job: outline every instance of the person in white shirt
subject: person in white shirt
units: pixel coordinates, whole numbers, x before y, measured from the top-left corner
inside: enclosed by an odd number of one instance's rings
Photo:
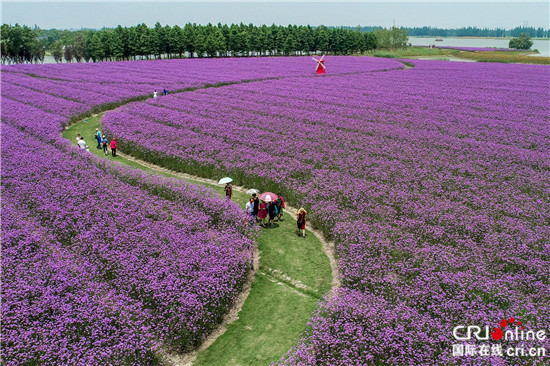
[[[153,97],[155,99],[157,99],[157,92],[155,89]]]
[[[86,144],[85,140],[81,137],[79,141],[77,143],[81,149],[86,149],[87,144]]]
[[[252,223],[254,223],[254,199],[252,198],[250,198],[249,202],[246,203],[246,211],[247,215]]]

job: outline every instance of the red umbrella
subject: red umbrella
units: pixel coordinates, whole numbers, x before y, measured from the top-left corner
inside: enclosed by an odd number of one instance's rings
[[[271,192],[263,192],[265,193],[260,194],[259,198],[264,201],[267,202],[272,202],[277,200],[278,198],[279,197],[275,194]]]

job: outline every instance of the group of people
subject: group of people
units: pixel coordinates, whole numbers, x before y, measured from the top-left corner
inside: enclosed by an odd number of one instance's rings
[[[156,90],[155,90],[153,94],[153,98],[156,99],[158,98],[158,94]],[[168,94],[168,90],[167,89],[163,89],[163,95],[167,95]]]
[[[273,227],[275,220],[279,221],[283,221],[283,213],[286,206],[284,198],[281,193],[277,193],[277,200],[267,202],[260,199],[256,193],[253,193],[246,205],[245,209],[250,221],[252,224],[257,223],[264,228],[268,225]],[[302,236],[305,240],[305,231],[307,212],[304,208],[300,208],[297,214],[297,227]],[[232,194],[232,187],[231,183],[226,183],[225,190],[226,198],[231,200]]]
[[[110,145],[112,156],[116,158],[116,148],[117,144],[115,138],[111,140],[110,144],[105,135],[102,135],[100,131],[96,127],[96,131],[94,137],[97,142],[96,148],[99,149],[103,148],[104,154],[108,156],[109,145]],[[83,137],[79,133],[76,139],[79,147],[89,152],[89,147],[86,143]]]
[[[246,206],[246,211],[250,218],[251,222],[258,222],[262,227],[266,227],[266,224],[272,226],[273,228],[275,219],[278,221],[282,221],[284,207],[286,207],[284,199],[280,193],[277,194],[277,200],[267,202],[263,200],[260,200],[257,194],[253,194]]]

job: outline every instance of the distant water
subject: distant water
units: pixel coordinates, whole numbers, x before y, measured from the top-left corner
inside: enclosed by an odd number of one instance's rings
[[[485,47],[508,48],[509,44],[509,39],[479,38],[466,38],[438,37],[444,40],[435,42],[435,37],[409,37],[409,41],[412,45],[423,46],[431,45],[442,46],[471,47]],[[550,40],[541,40],[535,39],[531,48],[532,50],[536,49],[541,53],[536,56],[541,56],[550,57]]]

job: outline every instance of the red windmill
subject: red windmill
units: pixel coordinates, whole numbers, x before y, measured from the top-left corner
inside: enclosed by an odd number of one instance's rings
[[[317,62],[316,69],[316,74],[325,74],[326,72],[326,67],[324,64],[324,59],[325,55],[324,55],[319,59],[315,59],[317,58],[312,57],[313,60]]]

